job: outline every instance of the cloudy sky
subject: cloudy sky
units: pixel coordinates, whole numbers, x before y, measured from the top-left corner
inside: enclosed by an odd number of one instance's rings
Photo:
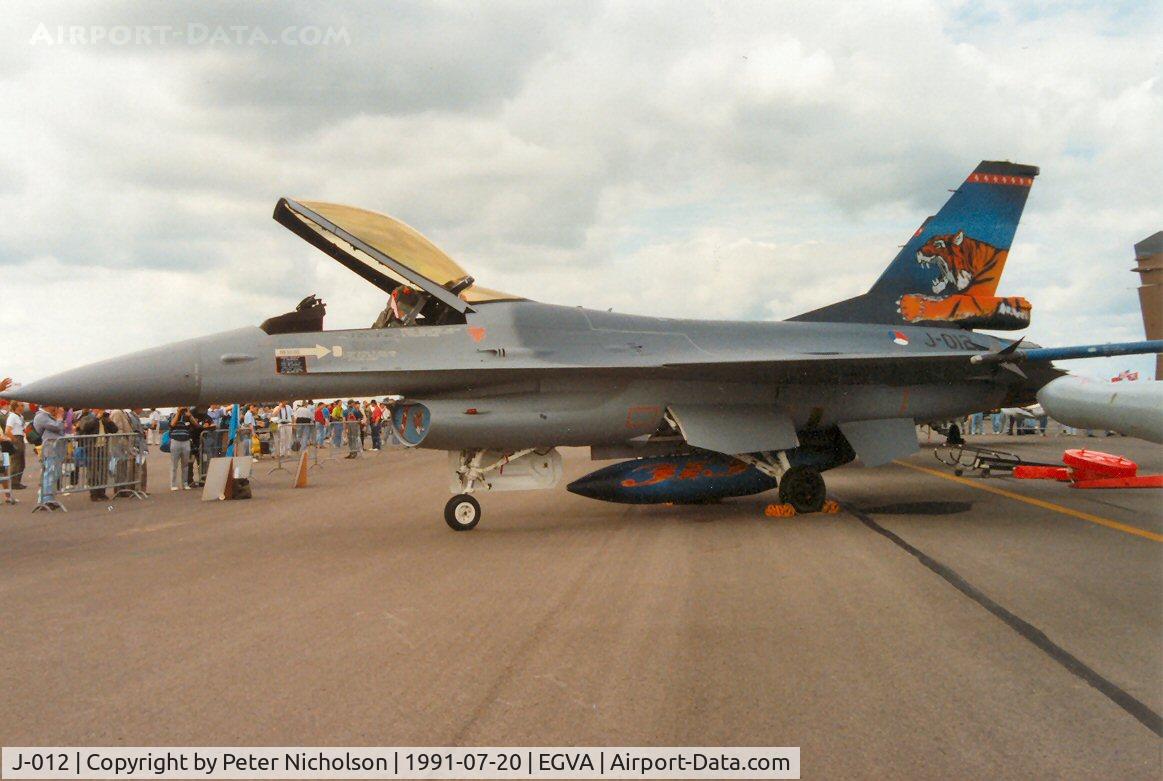
[[[398,216],[425,233],[486,285],[550,302],[670,316],[777,320],[864,291],[917,226],[982,158],[1041,165],[999,292],[1033,300],[1032,340],[1052,345],[1142,338],[1131,245],[1163,227],[1163,96],[1160,4],[1106,2],[674,3],[486,3],[176,3],[26,2],[6,5],[0,40],[0,372],[28,381],[84,362],[263,320],[315,292],[329,303],[328,327],[367,326],[382,307],[381,293],[272,222],[271,211],[279,195],[355,204]],[[1085,367],[1096,373],[1152,366],[1149,360],[1122,359]]]

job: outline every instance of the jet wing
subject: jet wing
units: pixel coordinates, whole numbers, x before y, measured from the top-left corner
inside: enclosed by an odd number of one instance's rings
[[[700,361],[676,361],[663,364],[653,371],[659,375],[722,381],[751,381],[765,383],[841,384],[875,384],[898,385],[937,382],[949,383],[974,380],[1018,380],[1017,376],[1011,377],[998,366],[984,367],[970,363],[971,353],[963,352],[942,353],[816,354],[791,353],[784,356],[746,360]],[[1064,373],[1047,365],[1028,368],[1036,372],[1049,372],[1048,380]]]

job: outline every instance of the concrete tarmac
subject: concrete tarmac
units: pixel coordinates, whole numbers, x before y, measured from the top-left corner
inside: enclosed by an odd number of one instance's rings
[[[803,777],[1158,778],[1163,771],[1158,715],[1163,709],[1163,491],[1079,491],[1062,484],[967,476],[958,482],[926,449],[902,463],[873,469],[846,467],[827,474],[830,494],[844,504],[844,512],[771,519],[762,515],[772,493],[708,506],[644,507],[603,504],[558,491],[485,495],[483,522],[471,533],[453,533],[441,518],[449,494],[444,453],[392,451],[327,462],[304,491],[260,461],[251,502],[199,502],[196,491],[170,493],[163,456],[152,457],[151,499],[92,504],[85,495],[66,498],[69,514],[31,514],[32,491],[14,508],[0,507],[0,742],[4,745],[800,745]],[[1084,446],[1130,455],[1147,471],[1163,472],[1163,448],[1131,439],[975,437],[1038,460],[1056,461],[1064,448]],[[584,450],[566,450],[567,480],[597,468]]]

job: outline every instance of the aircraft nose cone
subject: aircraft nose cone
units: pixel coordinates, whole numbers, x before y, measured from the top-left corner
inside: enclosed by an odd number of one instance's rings
[[[135,353],[95,363],[32,382],[8,391],[5,396],[31,402],[74,407],[124,408],[197,404],[200,385],[200,352],[197,340],[191,340]]]

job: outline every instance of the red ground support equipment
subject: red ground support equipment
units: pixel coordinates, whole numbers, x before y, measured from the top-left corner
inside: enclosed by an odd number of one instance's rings
[[[1120,478],[1109,478],[1081,481],[1077,481],[1072,484],[1073,488],[1091,489],[1112,488],[1163,488],[1163,474],[1157,475],[1148,475]]]
[[[1071,481],[1071,476],[1069,468],[1065,467],[1034,465],[1020,465],[1014,467],[1012,473],[1014,478],[1023,479],[1051,479],[1066,482]]]
[[[1101,452],[1082,449],[1071,449],[1063,454],[1064,467],[1026,465],[1014,467],[1013,474],[1014,478],[1035,479],[1051,479],[1071,482],[1071,487],[1082,489],[1123,488],[1163,488],[1163,475],[1137,475],[1138,465],[1125,457]]]
[[[1070,468],[1074,481],[1086,481],[1116,478],[1131,478],[1136,476],[1138,467],[1136,463],[1124,457],[1106,453],[1081,449],[1070,449],[1063,454],[1063,462]]]

